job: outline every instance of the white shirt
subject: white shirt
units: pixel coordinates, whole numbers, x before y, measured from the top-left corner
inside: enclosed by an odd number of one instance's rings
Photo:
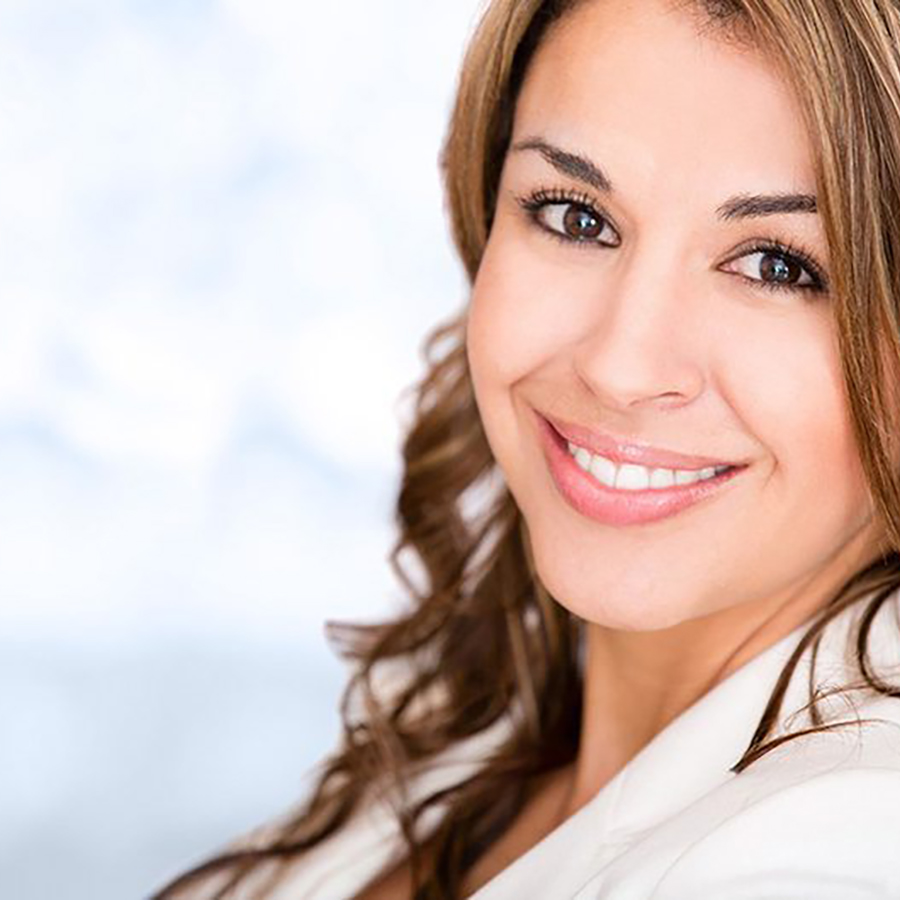
[[[804,625],[744,665],[670,723],[582,808],[472,896],[480,900],[822,900],[900,900],[900,700],[859,692],[852,697],[861,718],[878,717],[878,723],[794,740],[768,753],[739,775],[728,771],[745,751],[782,666],[806,629]],[[389,809],[373,806],[364,809],[348,826],[303,857],[271,897],[275,900],[349,900],[385,867],[403,857],[405,851]],[[859,677],[845,650],[856,606],[827,626],[816,667],[818,685],[839,685]],[[869,636],[876,670],[900,684],[900,625],[895,596],[879,612]],[[477,770],[479,754],[503,733],[501,728],[461,746],[415,787],[422,795]],[[785,699],[779,727],[808,701],[808,652],[796,671]],[[844,700],[823,705],[827,721],[856,717]],[[800,715],[790,725],[800,729],[810,721]]]

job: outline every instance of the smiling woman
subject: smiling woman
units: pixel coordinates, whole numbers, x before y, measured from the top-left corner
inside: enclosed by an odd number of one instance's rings
[[[900,831],[900,689],[890,681],[900,665],[900,428],[893,386],[900,371],[900,8],[886,0],[706,0],[493,0],[467,54],[444,154],[447,194],[456,243],[473,285],[461,318],[435,331],[405,454],[394,561],[414,600],[410,613],[376,628],[344,628],[344,647],[358,665],[346,694],[344,738],[304,806],[191,871],[156,897],[546,898],[891,898],[900,894],[895,838]]]

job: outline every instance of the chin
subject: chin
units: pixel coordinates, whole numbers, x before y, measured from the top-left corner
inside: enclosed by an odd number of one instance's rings
[[[665,610],[624,605],[594,603],[581,605],[558,602],[583,621],[614,631],[631,632],[653,632],[667,630],[684,622],[690,617],[686,615],[679,615],[671,610]]]
[[[579,619],[612,630],[632,632],[648,632],[669,629],[697,616],[696,611],[678,603],[676,599],[670,596],[666,598],[655,597],[653,592],[636,587],[623,591],[622,586],[591,588],[582,582],[575,584],[565,577],[554,577],[552,572],[544,571],[537,559],[536,566],[542,584],[556,601]]]
[[[624,553],[614,542],[606,548],[599,542],[596,550],[588,550],[578,539],[578,535],[570,536],[553,521],[538,515],[530,520],[526,517],[528,538],[536,572],[542,584],[556,602],[580,619],[608,629],[631,632],[648,632],[668,629],[709,612],[723,592],[716,589],[711,596],[712,583],[696,576],[698,565],[693,561],[685,567],[670,559],[662,560],[647,552]]]

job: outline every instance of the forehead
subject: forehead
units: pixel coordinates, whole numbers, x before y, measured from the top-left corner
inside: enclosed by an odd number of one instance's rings
[[[616,187],[636,195],[645,190],[659,197],[662,190],[687,201],[711,203],[732,191],[803,190],[814,194],[813,156],[798,102],[787,80],[760,50],[723,39],[713,28],[700,29],[698,14],[662,0],[591,0],[580,5],[548,33],[531,62],[516,106],[514,141],[537,134],[563,146],[573,147],[597,160],[608,171]]]

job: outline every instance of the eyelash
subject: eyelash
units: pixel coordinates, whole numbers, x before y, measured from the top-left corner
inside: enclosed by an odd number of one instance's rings
[[[591,240],[579,241],[548,227],[541,222],[538,215],[546,206],[568,204],[583,209],[612,228],[610,220],[590,195],[556,188],[540,188],[529,194],[515,198],[533,224],[549,236],[568,246],[584,249],[616,246]],[[756,241],[728,263],[759,252],[777,256],[801,266],[813,281],[809,284],[786,284],[741,276],[754,286],[769,291],[777,291],[827,293],[828,281],[821,268],[807,252],[790,242],[775,239],[766,241]]]

